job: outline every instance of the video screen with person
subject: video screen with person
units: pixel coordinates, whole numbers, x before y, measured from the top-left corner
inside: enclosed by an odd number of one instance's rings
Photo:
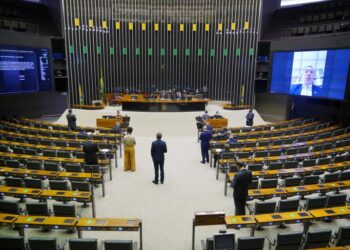
[[[350,49],[333,49],[331,50],[303,51],[275,52],[273,54],[273,58],[272,71],[270,85],[270,93],[278,93],[296,95],[344,100],[345,96],[345,92],[348,80],[349,80]]]

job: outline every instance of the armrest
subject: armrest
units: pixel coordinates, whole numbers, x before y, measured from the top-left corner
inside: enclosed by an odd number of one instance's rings
[[[68,241],[66,238],[61,244],[58,244],[58,249],[60,250],[64,250],[66,245]]]
[[[138,246],[137,241],[135,241],[133,245],[134,245],[134,250],[137,250],[137,244]]]
[[[248,210],[250,215],[252,215],[254,211],[247,203],[246,205],[245,205]]]
[[[206,244],[205,240],[201,240],[201,245],[203,250],[206,250]]]
[[[103,248],[103,241],[101,241],[98,246],[98,250],[102,250]]]
[[[269,243],[269,249],[271,250],[273,245],[274,247],[276,243],[276,239],[272,240],[273,239],[269,236],[271,235],[268,235],[265,237]]]

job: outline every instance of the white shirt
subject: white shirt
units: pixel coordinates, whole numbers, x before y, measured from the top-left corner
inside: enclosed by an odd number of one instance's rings
[[[307,86],[303,84],[302,86],[301,95],[306,96],[312,96],[312,86],[313,85]]]

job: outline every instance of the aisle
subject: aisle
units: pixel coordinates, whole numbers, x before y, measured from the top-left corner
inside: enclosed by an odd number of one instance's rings
[[[205,211],[222,210],[229,214],[233,214],[233,203],[231,193],[225,198],[223,194],[224,183],[222,174],[219,182],[215,178],[215,170],[206,165],[200,164],[200,147],[197,141],[195,121],[195,117],[203,112],[169,113],[159,113],[127,112],[131,119],[131,125],[134,129],[136,140],[136,155],[137,169],[134,173],[124,172],[122,159],[118,157],[119,168],[113,170],[114,180],[106,182],[106,198],[99,197],[99,191],[96,200],[98,217],[137,217],[142,218],[144,229],[144,250],[176,250],[191,249],[192,221],[195,211]],[[161,185],[156,185],[151,182],[154,176],[154,172],[150,152],[151,143],[155,138],[155,133],[161,131],[168,146],[165,163],[165,183]],[[97,237],[101,239],[131,239],[138,240],[138,235],[134,233],[85,232],[83,237]],[[81,125],[91,125],[95,115],[100,116],[102,112],[82,112],[74,110]],[[216,227],[206,227],[198,229],[196,244],[196,249],[200,249],[200,240],[218,231],[222,226]],[[248,111],[227,111],[231,117],[235,117],[234,123],[244,124],[244,115]],[[217,110],[218,106],[209,106],[209,110]],[[109,113],[116,112],[110,108]],[[62,116],[60,122],[65,120]],[[87,211],[87,217],[91,211]],[[261,119],[257,116],[257,121]]]

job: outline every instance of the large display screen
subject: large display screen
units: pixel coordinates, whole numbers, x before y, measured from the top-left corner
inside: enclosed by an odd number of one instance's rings
[[[273,55],[272,71],[270,85],[270,92],[295,95],[308,96],[341,100],[345,99],[345,93],[347,84],[349,77],[350,53],[350,49],[334,49],[326,50],[300,51],[274,52]]]
[[[27,92],[48,91],[52,89],[51,82],[50,60],[49,55],[49,49],[45,48],[34,48],[0,45],[0,94],[5,94]]]

